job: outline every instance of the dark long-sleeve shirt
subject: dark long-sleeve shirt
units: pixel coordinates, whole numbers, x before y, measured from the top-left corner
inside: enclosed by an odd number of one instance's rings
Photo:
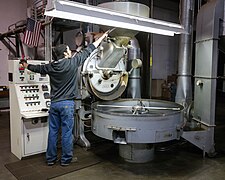
[[[51,102],[58,101],[72,99],[76,98],[78,94],[77,79],[77,73],[79,66],[81,66],[88,57],[93,51],[96,47],[92,44],[89,45],[89,46],[82,51],[82,53],[79,53],[70,59],[65,58],[57,61],[52,62],[48,64],[42,65],[35,65],[29,64],[27,68],[32,71],[37,73],[44,74],[48,74],[50,78],[51,94]]]

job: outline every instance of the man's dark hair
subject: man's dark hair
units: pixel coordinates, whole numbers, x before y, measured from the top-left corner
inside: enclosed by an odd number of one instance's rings
[[[56,57],[53,59],[58,60],[64,58],[64,52],[67,52],[67,45],[63,44],[59,44],[61,45],[58,45],[53,49],[54,55],[52,56]]]

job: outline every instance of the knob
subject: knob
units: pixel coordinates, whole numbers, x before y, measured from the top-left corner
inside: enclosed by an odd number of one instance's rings
[[[202,80],[197,80],[196,83],[197,86],[201,86],[202,88],[203,84]]]

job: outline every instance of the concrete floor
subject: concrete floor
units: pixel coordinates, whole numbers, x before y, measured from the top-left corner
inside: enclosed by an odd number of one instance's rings
[[[225,105],[224,103],[217,105],[217,124],[215,136],[218,155],[213,158],[202,158],[202,151],[195,147],[189,143],[182,140],[178,142],[174,142],[156,145],[155,159],[152,162],[143,164],[134,164],[125,162],[118,156],[118,149],[116,145],[105,155],[101,157],[103,162],[56,178],[53,180],[67,180],[71,179],[88,180],[105,180],[110,179],[114,180],[135,179],[150,179],[158,180],[156,179],[191,180],[221,180],[225,179],[225,143],[224,139],[225,135],[225,120],[223,117]],[[19,160],[10,152],[10,142],[9,119],[9,111],[0,111],[0,180],[15,180],[16,178],[5,168],[4,164],[17,161]],[[170,147],[165,151],[161,151],[163,147]],[[101,146],[97,147],[101,149]],[[104,146],[103,142],[102,146]]]

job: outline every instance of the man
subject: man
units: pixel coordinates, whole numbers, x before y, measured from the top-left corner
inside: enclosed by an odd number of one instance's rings
[[[48,165],[54,165],[57,160],[57,145],[58,133],[61,126],[62,134],[61,140],[62,148],[62,153],[60,162],[62,166],[67,166],[72,162],[78,160],[74,157],[73,159],[73,135],[72,133],[74,125],[74,114],[75,104],[74,100],[76,97],[78,89],[76,86],[77,76],[77,70],[79,66],[81,66],[94,49],[97,48],[103,39],[108,36],[108,31],[100,37],[86,48],[80,53],[73,57],[71,57],[71,51],[68,46],[63,44],[59,45],[55,48],[55,53],[57,60],[51,63],[43,65],[36,65],[28,64],[24,61],[21,61],[21,66],[30,70],[37,73],[44,74],[48,74],[50,78],[51,94],[51,104],[49,112],[49,124],[48,145],[46,153],[46,159]]]

